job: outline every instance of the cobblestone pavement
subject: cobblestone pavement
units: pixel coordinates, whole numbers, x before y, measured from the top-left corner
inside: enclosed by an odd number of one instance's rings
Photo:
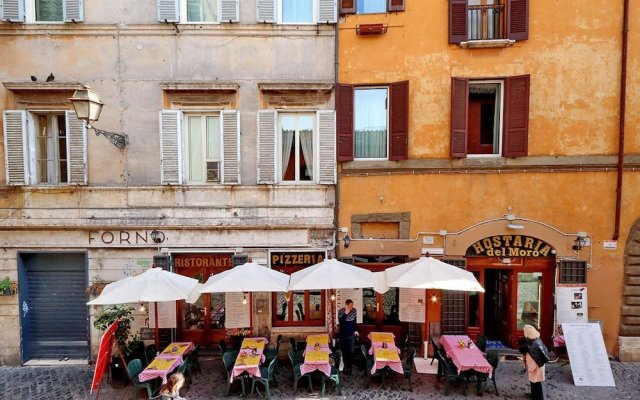
[[[89,389],[93,374],[92,366],[70,366],[40,367],[0,367],[0,399],[65,399],[94,399],[96,395],[89,395]],[[544,384],[545,398],[550,399],[640,399],[640,363],[623,363],[612,361],[611,364],[617,387],[613,388],[591,387],[576,387],[573,383],[570,365],[547,364],[547,380]],[[476,397],[475,389],[470,387],[466,398],[462,393],[462,387],[453,384],[448,397],[444,395],[444,382],[436,380],[434,375],[418,374],[413,370],[413,392],[408,391],[408,382],[403,379],[396,379],[400,389],[382,389],[380,381],[372,381],[367,390],[363,373],[357,370],[352,377],[343,377],[342,397],[330,392],[326,398],[339,399],[420,399],[471,398]],[[526,399],[529,386],[520,361],[504,361],[499,364],[496,376],[500,396],[496,395],[491,384],[483,388],[483,399]],[[226,387],[221,360],[207,359],[201,361],[203,372],[194,375],[192,385],[181,393],[189,400],[224,398]],[[300,384],[298,394],[294,396],[291,381],[291,370],[287,362],[283,361],[284,365],[278,377],[279,386],[272,389],[272,399],[319,398],[319,379],[314,381],[314,393],[307,393],[304,381]],[[116,388],[104,381],[101,387],[99,399],[110,400],[132,399],[132,386]],[[239,387],[234,383],[229,399],[238,398]],[[144,390],[139,390],[138,399],[146,398]]]

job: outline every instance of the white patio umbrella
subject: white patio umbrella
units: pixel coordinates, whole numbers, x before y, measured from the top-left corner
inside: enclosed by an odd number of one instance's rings
[[[89,305],[107,305],[133,303],[153,302],[155,309],[155,336],[156,348],[158,348],[158,321],[157,302],[182,300],[187,299],[190,293],[199,282],[195,279],[170,272],[164,270],[160,268],[151,268],[143,273],[135,276],[127,277],[112,283],[106,285],[101,294],[95,299],[87,303]]]
[[[353,288],[359,288],[374,287],[374,277],[371,271],[341,262],[335,259],[326,259],[319,263],[301,270],[292,274],[288,289],[289,291],[300,290],[346,289]]]
[[[289,275],[280,272],[260,265],[254,262],[249,262],[244,264],[211,276],[200,290],[201,293],[261,292],[286,292],[289,281]]]
[[[431,257],[422,257],[417,260],[386,269],[387,283],[389,287],[424,289],[434,289],[477,292],[483,292],[485,291],[472,273],[443,262]]]

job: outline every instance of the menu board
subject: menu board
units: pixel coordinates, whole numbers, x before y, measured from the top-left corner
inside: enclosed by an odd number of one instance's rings
[[[176,301],[168,301],[166,302],[157,302],[158,318],[158,329],[169,328],[177,328],[176,305]],[[153,302],[148,303],[149,317],[149,328],[155,328],[155,307]]]
[[[336,289],[336,298],[335,302],[336,310],[336,322],[339,323],[338,318],[338,313],[340,309],[345,307],[345,302],[348,298],[352,300],[354,309],[357,310],[357,323],[360,324],[362,323],[363,314],[363,302],[362,289]]]
[[[562,326],[568,354],[571,364],[571,370],[575,386],[604,386],[615,387],[615,382],[612,373],[600,326],[598,323],[563,323]]]
[[[570,323],[588,323],[587,287],[556,287],[557,317],[557,324]]]
[[[400,288],[399,305],[399,317],[400,321],[407,322],[424,323],[426,319],[426,289],[414,289]]]
[[[247,304],[243,304],[244,294],[240,292],[236,293],[225,293],[225,328],[229,329],[232,328],[245,328],[251,326],[250,310],[251,310],[248,293],[246,296]]]

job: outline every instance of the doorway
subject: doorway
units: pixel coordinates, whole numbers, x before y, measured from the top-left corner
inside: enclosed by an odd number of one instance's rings
[[[511,333],[509,329],[509,288],[508,284],[511,271],[503,269],[487,269],[485,272],[485,298],[484,305],[485,327],[484,332],[488,339],[500,341],[504,343],[509,343]]]

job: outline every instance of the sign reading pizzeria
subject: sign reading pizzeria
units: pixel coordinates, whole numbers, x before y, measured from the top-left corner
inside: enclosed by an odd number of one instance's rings
[[[275,269],[283,267],[294,267],[303,268],[322,262],[325,258],[325,251],[311,251],[309,252],[271,252],[270,259],[271,268]]]
[[[507,257],[548,257],[553,255],[552,248],[550,245],[539,239],[533,237],[521,235],[499,235],[489,237],[479,240],[471,245],[466,252],[466,256]]]

